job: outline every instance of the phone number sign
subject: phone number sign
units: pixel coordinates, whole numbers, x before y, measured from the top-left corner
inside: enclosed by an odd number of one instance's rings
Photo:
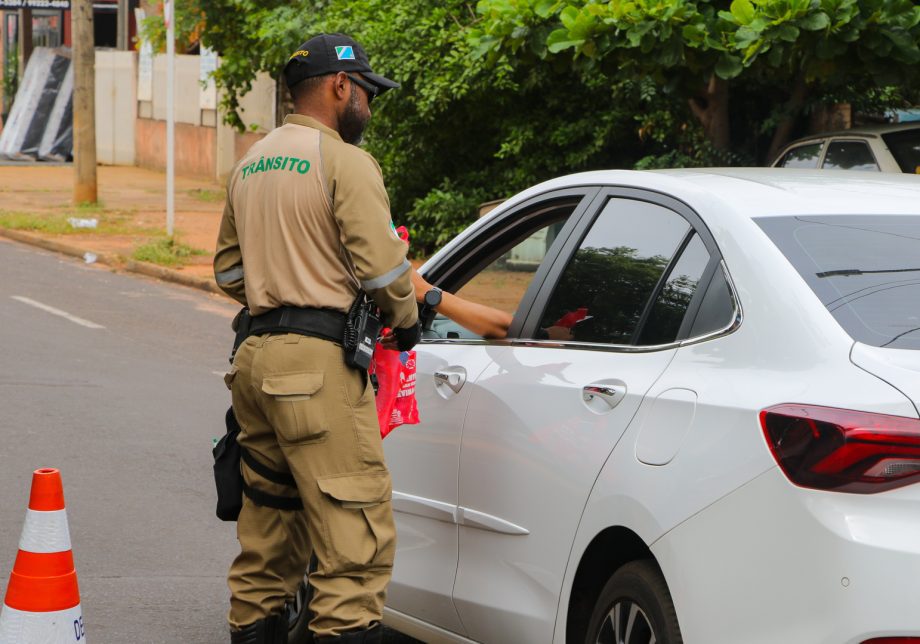
[[[68,10],[72,7],[70,0],[0,0],[0,9],[53,9]]]

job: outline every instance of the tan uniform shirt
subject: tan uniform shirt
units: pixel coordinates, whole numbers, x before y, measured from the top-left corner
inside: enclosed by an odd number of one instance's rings
[[[362,287],[382,309],[386,323],[394,327],[409,327],[417,321],[417,309],[404,242],[395,234],[380,168],[371,155],[356,146],[343,142],[338,133],[307,116],[289,115],[283,124],[254,145],[233,171],[228,183],[228,195],[220,229],[214,264],[216,283],[232,297],[249,308],[254,316],[283,305],[331,309],[347,312]]]

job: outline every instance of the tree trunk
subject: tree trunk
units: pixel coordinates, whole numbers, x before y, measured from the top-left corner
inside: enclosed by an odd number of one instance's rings
[[[775,130],[768,153],[768,158],[763,161],[770,163],[780,151],[789,141],[797,120],[808,96],[809,88],[801,73],[796,80],[791,94],[783,109],[783,118]]]
[[[726,151],[730,149],[731,142],[729,112],[729,83],[713,74],[700,96],[690,99],[689,104],[691,110],[701,124],[708,139],[718,151]]]

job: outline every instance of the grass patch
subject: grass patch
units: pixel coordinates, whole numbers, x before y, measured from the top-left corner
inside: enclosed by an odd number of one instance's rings
[[[161,234],[159,228],[142,227],[132,224],[133,211],[104,211],[98,208],[78,207],[53,213],[36,213],[0,210],[0,228],[29,231],[48,234],[63,235],[71,234],[120,235],[130,236],[135,235],[155,236]],[[85,219],[97,219],[97,228],[75,228],[69,223],[70,218]]]
[[[68,223],[66,215],[38,215],[33,213],[15,212],[0,212],[0,227],[8,229],[40,232],[54,234],[65,234],[77,231]]]
[[[165,266],[177,266],[184,265],[190,257],[208,255],[207,251],[191,247],[172,238],[162,238],[142,245],[135,249],[132,255],[133,259]]]
[[[197,188],[188,191],[188,194],[199,201],[213,203],[223,201],[225,197],[225,193],[223,190],[219,190],[203,188]]]

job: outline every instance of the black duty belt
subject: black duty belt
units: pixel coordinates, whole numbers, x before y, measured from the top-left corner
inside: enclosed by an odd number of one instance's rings
[[[344,313],[328,309],[303,308],[283,306],[251,318],[248,335],[260,335],[266,333],[296,333],[318,337],[341,343],[344,335],[346,317]]]

